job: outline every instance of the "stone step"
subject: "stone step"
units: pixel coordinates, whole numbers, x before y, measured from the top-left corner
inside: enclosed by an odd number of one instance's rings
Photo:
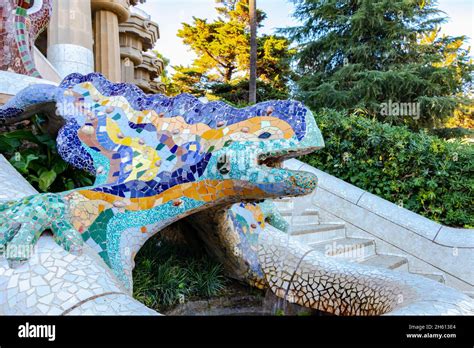
[[[474,299],[474,291],[464,291],[464,295],[465,294],[470,297]]]
[[[309,200],[294,199],[290,198],[289,199],[277,200],[279,201],[274,200],[273,202],[277,208],[282,210],[291,209],[297,209],[301,211],[303,211],[314,206],[312,204]]]
[[[361,264],[369,266],[381,267],[392,270],[403,271],[408,271],[408,260],[404,257],[394,255],[378,254],[380,255],[375,255],[367,259],[360,261],[360,265]]]
[[[322,224],[316,223],[309,223],[309,222],[305,224],[294,224],[290,226],[291,235],[295,236],[305,234],[317,233],[334,230],[345,230],[345,223],[326,223]]]
[[[353,238],[341,238],[337,239],[331,240],[308,245],[324,255],[336,257],[350,261],[356,261],[363,260],[375,255],[375,243],[373,239]]]
[[[314,207],[308,208],[302,211],[295,211],[295,209],[285,207],[285,209],[282,209],[278,208],[278,212],[279,211],[281,215],[291,217],[294,213],[295,215],[296,216],[319,216],[319,209]]]
[[[440,274],[434,274],[416,273],[412,273],[414,274],[422,276],[444,284],[445,283],[445,279],[444,275]]]
[[[292,237],[296,240],[300,242],[308,245],[345,238],[345,228],[344,224],[310,224],[306,225],[292,225],[289,232]]]
[[[298,225],[315,224],[319,224],[319,216],[317,215],[290,215],[288,216],[284,216],[285,220],[291,225]]]

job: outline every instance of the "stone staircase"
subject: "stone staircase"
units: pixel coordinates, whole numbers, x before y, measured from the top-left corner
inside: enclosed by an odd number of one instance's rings
[[[321,215],[319,209],[313,206],[309,207],[303,203],[306,201],[296,198],[283,198],[273,201],[281,213],[290,225],[289,232],[292,238],[308,245],[312,248],[330,257],[340,258],[350,262],[356,262],[365,265],[385,268],[397,271],[402,271],[420,275],[445,284],[445,277],[441,274],[427,274],[411,272],[407,258],[403,256],[378,253],[377,248],[376,241],[371,239],[347,237],[345,223],[341,221],[322,221]]]

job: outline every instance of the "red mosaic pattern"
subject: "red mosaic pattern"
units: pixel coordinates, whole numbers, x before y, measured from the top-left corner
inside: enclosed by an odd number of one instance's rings
[[[37,37],[47,26],[51,15],[52,7],[50,0],[7,0],[0,2],[0,70],[12,71],[21,74],[39,77],[41,76],[35,67],[31,50]],[[27,11],[32,8],[34,1],[40,1],[42,6],[36,12],[29,14]]]

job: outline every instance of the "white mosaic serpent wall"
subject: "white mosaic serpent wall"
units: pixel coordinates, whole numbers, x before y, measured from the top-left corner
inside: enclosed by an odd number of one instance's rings
[[[55,243],[51,235],[43,234],[34,250],[31,258],[26,262],[11,268],[4,257],[0,256],[0,314],[7,315],[155,315],[159,314],[132,298],[122,286],[96,252],[86,245],[80,255],[75,255],[67,252]],[[33,187],[0,155],[0,200],[15,199],[37,193]]]

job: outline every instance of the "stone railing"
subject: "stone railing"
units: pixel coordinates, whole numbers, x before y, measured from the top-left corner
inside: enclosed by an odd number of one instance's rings
[[[446,284],[470,294],[474,294],[474,229],[453,228],[444,226],[372,194],[300,161],[294,159],[284,162],[289,169],[306,171],[316,174],[319,180],[318,188],[314,194],[304,198],[308,206],[315,205],[326,219],[342,221],[346,223],[347,236],[370,238],[375,239],[378,251],[394,254],[400,254],[408,259],[410,266],[410,271],[425,273],[433,272],[442,273],[446,279]]]

